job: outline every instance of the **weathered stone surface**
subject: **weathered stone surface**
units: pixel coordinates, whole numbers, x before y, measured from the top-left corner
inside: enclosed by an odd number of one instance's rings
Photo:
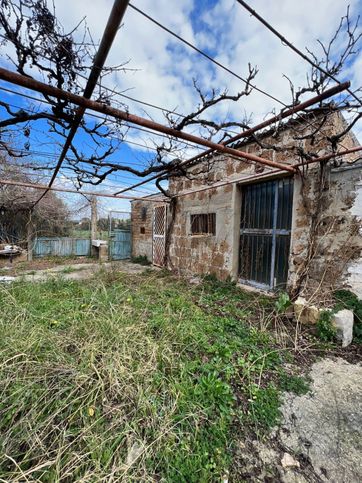
[[[136,441],[133,444],[129,449],[127,456],[126,463],[127,466],[131,466],[141,455],[144,451],[144,444],[145,443]]]
[[[291,455],[288,453],[284,453],[283,457],[281,461],[282,466],[286,469],[291,468],[298,468],[300,467],[300,463]]]
[[[335,313],[332,317],[332,323],[335,327],[337,332],[336,333],[337,340],[341,343],[342,347],[346,347],[351,344],[353,337],[353,330],[354,316],[353,311],[345,309]]]
[[[356,483],[362,481],[362,383],[362,364],[348,364],[344,359],[325,359],[313,365],[310,373],[311,381],[311,391],[303,396],[297,396],[291,393],[286,393],[283,398],[281,423],[268,438],[258,441],[241,441],[233,464],[238,467],[239,475],[232,481],[268,481],[288,483],[326,482],[341,483]]]
[[[303,324],[315,324],[319,321],[320,315],[321,309],[320,309],[314,305],[309,305],[307,301],[304,297],[299,297],[294,303],[294,311],[296,319]]]
[[[362,383],[362,366],[350,364],[341,359],[334,360],[326,359],[313,365],[311,373],[312,383],[311,392],[306,395],[298,397],[291,394],[286,395],[282,406],[283,422],[278,434],[282,444],[293,452],[310,461],[318,481],[340,483],[362,481]]]
[[[107,245],[103,245],[99,246],[98,251],[98,257],[99,261],[103,262],[108,261],[108,243]]]

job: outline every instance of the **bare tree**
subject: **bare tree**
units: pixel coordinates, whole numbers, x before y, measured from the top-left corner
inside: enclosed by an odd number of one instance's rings
[[[25,243],[27,230],[27,226],[30,212],[35,233],[40,236],[53,235],[64,235],[68,233],[70,212],[63,201],[53,192],[48,192],[42,201],[41,201],[33,211],[32,207],[38,195],[31,189],[19,186],[0,185],[0,237],[2,242],[15,242],[19,244]],[[3,179],[10,179],[15,181],[26,182],[32,181],[17,163],[5,156],[0,156],[0,177]]]

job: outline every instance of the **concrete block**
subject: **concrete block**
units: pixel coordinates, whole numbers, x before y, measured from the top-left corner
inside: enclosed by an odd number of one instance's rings
[[[108,245],[108,242],[105,240],[96,239],[92,239],[92,246],[100,248],[99,247],[102,245]]]
[[[332,323],[336,329],[336,336],[337,340],[341,343],[342,347],[346,347],[351,344],[353,337],[353,330],[354,316],[353,311],[347,309],[343,309],[332,316]]]

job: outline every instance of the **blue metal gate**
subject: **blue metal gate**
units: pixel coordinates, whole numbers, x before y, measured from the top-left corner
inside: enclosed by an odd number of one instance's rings
[[[110,236],[109,247],[109,256],[111,260],[118,260],[127,259],[131,257],[131,232],[128,230],[122,230],[118,229],[120,230],[115,230],[111,232]]]

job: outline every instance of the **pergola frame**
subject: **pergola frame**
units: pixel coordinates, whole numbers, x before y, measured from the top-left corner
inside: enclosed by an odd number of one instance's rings
[[[144,200],[148,197],[138,197],[127,195],[116,195],[108,193],[88,191],[79,190],[68,188],[48,187],[47,185],[43,185],[35,183],[16,181],[0,179],[0,185],[20,186],[21,187],[36,189],[60,192],[77,194],[82,195],[102,197],[115,199],[132,200]],[[158,202],[165,203],[165,199],[161,199],[153,198],[152,201]]]
[[[87,109],[138,125],[169,136],[209,148],[209,149],[179,164],[174,169],[187,166],[215,152],[224,153],[239,159],[257,163],[277,171],[293,174],[298,173],[298,167],[305,163],[301,163],[294,165],[279,163],[227,146],[252,134],[257,131],[288,117],[349,88],[350,82],[341,83],[306,101],[283,111],[279,114],[221,143],[217,143],[161,124],[116,108],[91,100],[91,96],[97,83],[106,59],[130,0],[114,0],[114,3],[87,81],[83,96],[79,96],[67,91],[57,88],[23,75],[0,68],[0,79],[50,96],[70,102],[78,106],[75,117],[55,168],[47,186],[31,183],[19,183],[14,181],[0,180],[0,184],[11,184],[45,190],[35,203],[34,206],[41,200],[50,189],[59,191],[80,193],[76,190],[55,188],[52,186],[64,160],[68,150]],[[112,195],[99,193],[98,196],[126,199],[141,199],[136,197],[126,196],[120,196],[123,192],[128,191],[173,172],[172,168],[125,188]],[[307,164],[325,160],[325,157],[308,160]],[[338,153],[326,157],[341,156],[347,152]],[[212,189],[209,186],[202,189]],[[92,192],[82,192],[86,195]],[[226,184],[234,181],[225,181]]]
[[[333,96],[349,88],[351,83],[348,81],[335,86],[327,90],[323,93],[295,106],[290,108],[271,118],[256,125],[225,141],[220,144],[227,145],[233,143],[243,138],[247,137],[260,130],[284,119],[307,108]],[[166,170],[123,189],[114,194],[120,194],[138,187],[155,180],[170,172]],[[181,167],[185,167],[193,163],[206,157],[214,152],[214,149],[209,149],[179,164],[177,168]]]
[[[195,144],[211,148],[212,150],[232,155],[238,158],[274,168],[294,173],[296,169],[291,166],[271,161],[261,157],[219,144],[197,136],[165,126],[150,120],[110,106],[76,95],[72,93],[46,84],[36,80],[0,67],[0,79],[53,97],[68,101],[85,109],[89,109],[115,118],[121,120],[157,131],[172,137],[185,140]]]
[[[130,0],[115,0],[97,52],[93,62],[91,70],[84,90],[83,97],[89,99],[93,93],[99,79],[107,57],[120,25]],[[67,137],[47,188],[38,199],[35,203],[34,206],[41,201],[53,184],[69,149],[84,116],[86,108],[81,105],[77,110],[76,114],[73,120]]]

